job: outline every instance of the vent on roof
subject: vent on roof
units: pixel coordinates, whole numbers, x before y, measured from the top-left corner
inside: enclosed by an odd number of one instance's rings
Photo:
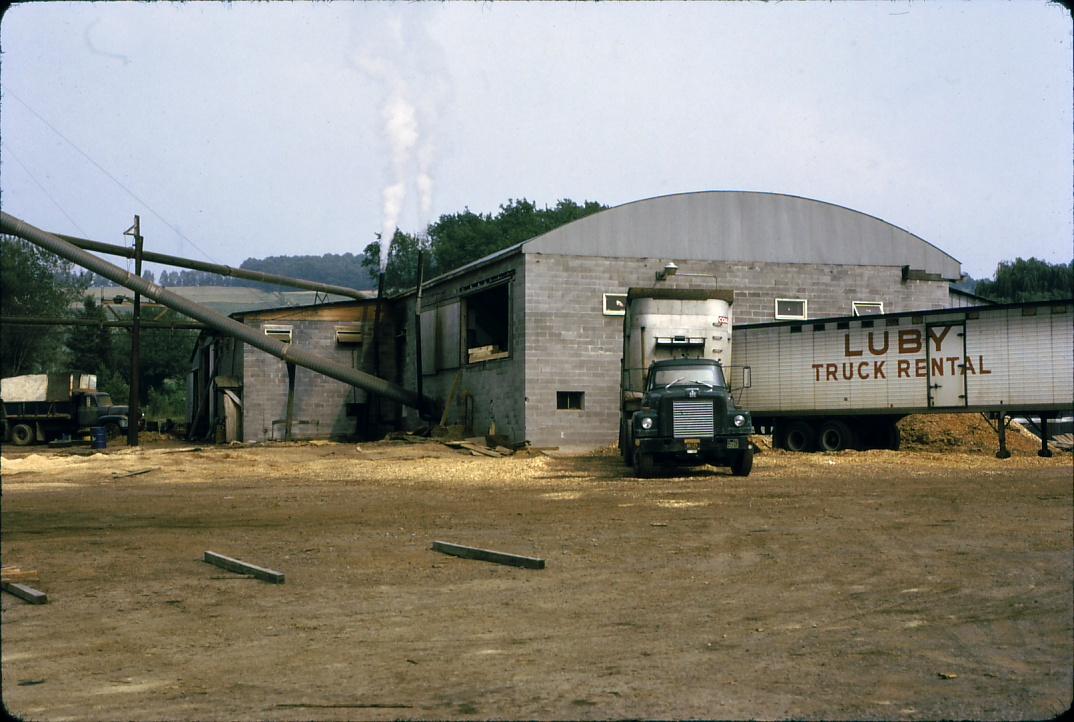
[[[263,324],[263,330],[265,335],[283,342],[284,343],[292,343],[292,325],[270,324]]]
[[[339,325],[335,326],[336,342],[339,344],[361,344],[363,341],[363,332],[360,324],[348,324],[346,325]]]

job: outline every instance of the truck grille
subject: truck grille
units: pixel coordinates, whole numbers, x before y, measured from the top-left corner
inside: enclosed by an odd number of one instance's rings
[[[714,422],[713,405],[711,399],[691,401],[673,401],[673,434],[675,438],[681,438],[712,437],[714,433]]]

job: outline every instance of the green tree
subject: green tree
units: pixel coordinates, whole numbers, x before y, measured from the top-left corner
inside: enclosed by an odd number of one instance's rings
[[[72,264],[16,236],[0,236],[0,314],[10,316],[64,317],[68,314],[67,308],[79,299],[89,281],[73,273]],[[4,326],[0,339],[0,375],[7,376],[56,370],[63,365],[64,349],[64,332],[57,327],[17,326]]]
[[[388,256],[385,272],[385,288],[392,290],[399,290],[414,287],[416,280],[417,262],[419,250],[429,251],[429,240],[396,229],[389,247]],[[381,255],[380,234],[375,234],[378,240],[366,246],[361,264],[372,278],[378,278],[381,265]],[[424,277],[428,279],[435,274],[430,254],[426,254]]]
[[[1036,258],[1023,259],[1018,258],[1014,261],[999,262],[993,279],[982,279],[977,282],[975,293],[998,302],[1011,303],[1030,301],[1061,299],[1068,299],[1074,296],[1074,262],[1053,264]]]
[[[148,403],[150,390],[161,393],[167,383],[183,382],[185,390],[185,379],[190,367],[190,357],[199,332],[192,330],[178,330],[158,328],[143,328],[141,332],[140,359],[141,370],[139,399],[142,404]],[[130,336],[126,333],[117,339],[117,361],[116,369],[121,375],[123,381],[129,389],[131,377],[130,353],[118,351],[130,348]],[[165,323],[169,321],[184,321],[185,317],[170,310],[156,320]]]
[[[428,250],[425,277],[429,278],[447,272],[501,250],[546,233],[558,227],[606,208],[603,204],[588,200],[581,204],[564,198],[551,207],[539,208],[533,201],[509,199],[495,215],[476,213],[467,208],[461,212],[443,215],[428,227],[423,235],[407,234],[397,229],[391,243],[385,277],[385,286],[391,289],[412,288],[416,277],[418,249]],[[379,240],[365,247],[361,264],[374,279],[379,272],[381,250]]]
[[[539,208],[535,203],[526,199],[509,199],[506,204],[500,205],[497,215],[477,214],[467,209],[460,213],[442,216],[428,228],[428,233],[437,273],[445,273],[465,264],[548,232],[566,224],[605,209],[605,205],[592,201],[586,201],[581,204],[569,199],[561,199],[552,207]]]
[[[69,354],[69,366],[73,369],[97,374],[99,379],[113,368],[112,330],[102,325],[97,327],[89,326],[73,326],[66,336],[66,344]],[[84,297],[83,302],[83,309],[75,314],[76,318],[103,322],[107,319],[103,308],[91,297]]]

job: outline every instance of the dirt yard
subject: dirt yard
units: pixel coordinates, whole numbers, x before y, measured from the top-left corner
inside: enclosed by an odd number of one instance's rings
[[[3,449],[2,563],[36,571],[49,603],[35,606],[2,594],[3,700],[9,712],[28,720],[262,720],[622,718],[1039,719],[1054,717],[1072,705],[1074,637],[1074,509],[1071,455],[1042,459],[1023,444],[1008,461],[962,449],[799,455],[765,450],[746,479],[707,466],[643,481],[626,476],[614,451],[577,456],[489,458],[463,455],[437,443],[324,444],[192,448],[154,444],[89,456],[65,451]],[[434,539],[544,558],[543,571],[448,557],[429,549]],[[272,584],[219,569],[200,560],[207,549],[286,573],[285,584]]]

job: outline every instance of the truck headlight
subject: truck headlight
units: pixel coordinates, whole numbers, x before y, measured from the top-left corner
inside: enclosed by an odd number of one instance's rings
[[[640,422],[641,428],[647,430],[651,429],[653,425],[653,419],[650,417],[643,417]]]
[[[745,416],[741,414],[738,414],[733,417],[733,423],[735,427],[741,427],[745,424],[746,420]]]

